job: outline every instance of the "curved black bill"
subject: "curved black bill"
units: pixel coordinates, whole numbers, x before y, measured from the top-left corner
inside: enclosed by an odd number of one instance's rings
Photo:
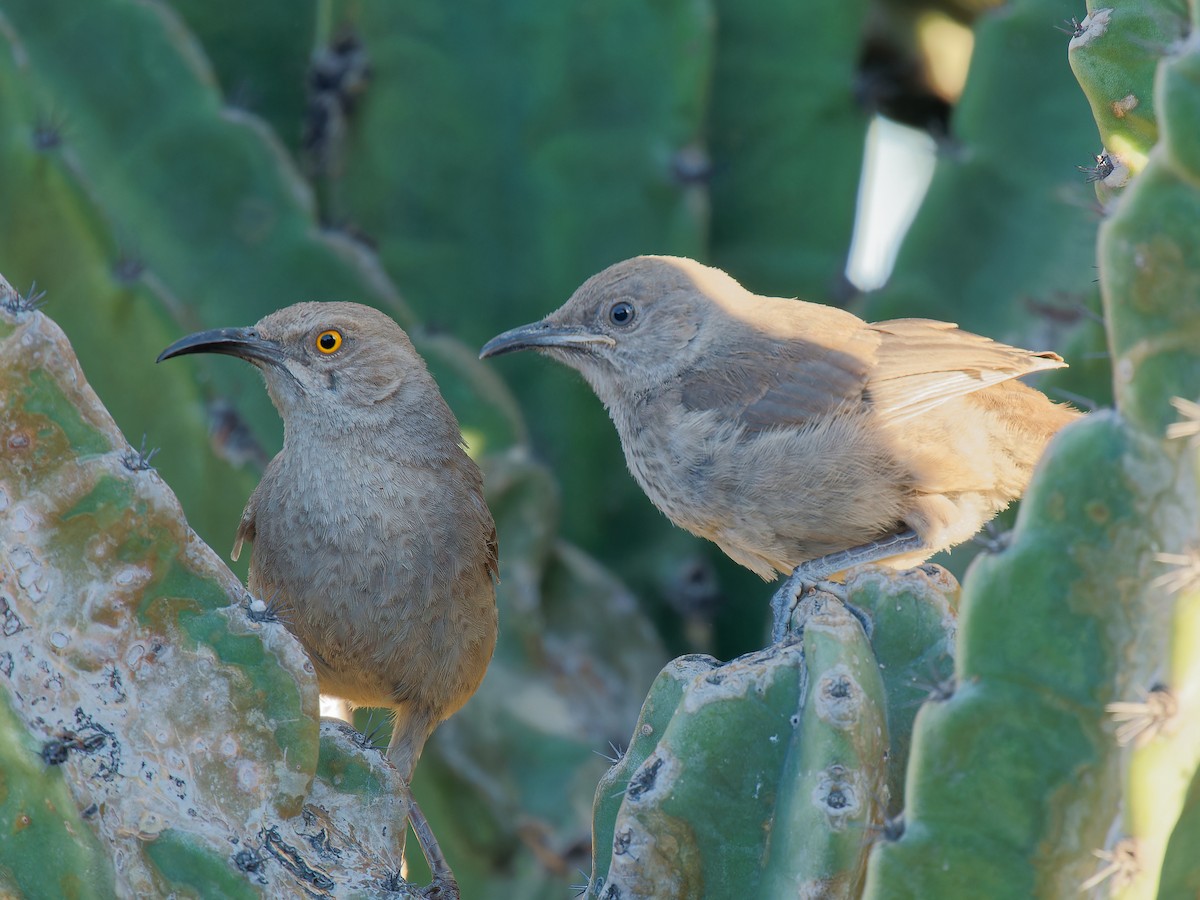
[[[157,357],[156,362],[178,356],[195,353],[212,353],[229,355],[252,361],[259,361],[278,364],[283,360],[285,355],[281,346],[275,342],[261,338],[253,328],[223,328],[191,334],[171,344]]]
[[[562,326],[540,321],[509,330],[491,339],[481,348],[480,355],[482,359],[526,349],[550,348],[569,349],[583,349],[597,345],[613,346],[616,342],[607,335],[586,331],[574,326]]]

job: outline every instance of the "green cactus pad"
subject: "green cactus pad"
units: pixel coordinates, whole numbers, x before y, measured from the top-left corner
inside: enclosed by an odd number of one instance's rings
[[[952,693],[956,631],[956,616],[959,587],[953,576],[938,566],[926,566],[903,573],[881,567],[865,567],[851,574],[846,583],[846,600],[869,622],[869,636],[887,696],[889,810],[897,812],[903,807],[903,793],[914,719],[923,701],[944,699]]]
[[[32,900],[66,897],[101,899],[115,894],[116,877],[108,850],[96,837],[80,811],[58,765],[52,765],[45,759],[58,760],[62,741],[47,754],[47,743],[38,743],[14,711],[6,691],[0,689],[0,894]],[[0,673],[7,673],[12,663],[8,650],[0,651]],[[0,581],[0,601],[8,608]]]
[[[884,687],[875,657],[858,619],[832,598],[817,594],[803,609],[804,643],[775,646],[719,666],[711,657],[685,657],[668,664],[652,687],[626,754],[600,782],[594,808],[594,867],[588,891],[594,898],[686,898],[752,896],[851,896],[864,875],[867,852],[884,817],[887,791],[887,730]]]
[[[614,832],[618,815],[631,779],[657,746],[676,711],[688,685],[696,678],[712,672],[721,664],[709,656],[693,655],[672,660],[658,675],[649,690],[627,748],[623,750],[618,761],[600,778],[596,788],[593,810],[592,869],[594,882],[589,885],[589,897],[600,897],[603,880],[597,881],[595,875],[606,877],[612,861]]]
[[[807,675],[799,725],[780,776],[776,804],[762,875],[763,897],[856,896],[861,889],[869,851],[886,814],[889,757],[885,690],[876,656],[859,620],[840,603],[827,601],[818,594],[802,601],[804,663]]]
[[[916,719],[906,793],[905,832],[898,842],[880,845],[872,856],[865,897],[928,897],[966,891],[971,895],[1002,898],[1065,894],[1077,889],[1094,871],[1093,849],[1104,846],[1108,825],[1116,811],[1118,748],[1104,725],[1104,705],[1149,676],[1148,660],[1131,667],[1129,653],[1154,631],[1153,614],[1136,603],[1141,585],[1136,566],[1150,557],[1152,537],[1143,529],[1147,508],[1141,489],[1170,474],[1151,446],[1114,415],[1097,414],[1067,428],[1051,445],[1027,493],[1009,549],[998,556],[978,559],[964,586],[958,649],[957,689],[949,701],[924,706]]]
[[[1159,130],[1154,93],[1155,73],[1160,57],[1187,34],[1187,22],[1183,6],[1166,3],[1119,2],[1089,3],[1087,12],[1070,41],[1068,58],[1072,69],[1089,102],[1105,149],[1134,176],[1144,168],[1148,153],[1158,139]]]
[[[1196,849],[1200,842],[1200,770],[1196,771],[1188,787],[1180,814],[1171,833],[1163,861],[1157,895],[1160,900],[1172,900],[1176,898],[1188,898],[1200,895],[1200,866],[1197,859]]]

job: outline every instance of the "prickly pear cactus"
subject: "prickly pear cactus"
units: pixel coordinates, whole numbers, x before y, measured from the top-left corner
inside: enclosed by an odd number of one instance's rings
[[[1180,818],[1181,840],[1169,839],[1200,757],[1194,684],[1200,671],[1196,547],[1200,545],[1195,399],[1200,393],[1200,362],[1192,336],[1200,331],[1200,266],[1195,229],[1200,213],[1196,157],[1200,79],[1195,42],[1172,43],[1170,36],[1197,27],[1184,21],[1182,6],[1131,4],[1091,11],[1071,41],[1071,59],[1107,144],[1127,151],[1131,179],[1118,196],[1106,184],[1110,215],[1101,227],[1098,253],[1117,407],[1074,424],[1053,441],[1023,501],[1010,546],[1002,555],[978,562],[964,583],[956,692],[947,702],[923,708],[916,721],[902,837],[872,853],[866,897],[999,896],[1065,896],[1095,888],[1118,897],[1179,897],[1181,885],[1197,883],[1195,864],[1173,851],[1163,864],[1164,847],[1178,848],[1194,824],[1190,814]],[[1152,95],[1147,57],[1160,53]]]
[[[293,896],[304,889],[326,897],[385,886],[405,893],[395,859],[407,809],[395,770],[342,726],[317,726],[315,676],[297,641],[252,602],[237,579],[188,528],[177,501],[141,451],[130,448],[86,382],[62,331],[0,279],[0,543],[0,801],[0,894],[23,896]]]
[[[683,657],[667,665],[653,684],[625,754],[598,783],[594,807],[593,872],[588,895],[595,898],[780,896],[855,897],[861,888],[869,850],[885,827],[894,766],[902,772],[913,714],[929,683],[946,677],[954,638],[953,581],[934,567],[897,580],[873,569],[860,572],[845,588],[857,615],[831,595],[811,594],[798,608],[793,624],[802,640],[750,654],[723,665],[708,656]]]

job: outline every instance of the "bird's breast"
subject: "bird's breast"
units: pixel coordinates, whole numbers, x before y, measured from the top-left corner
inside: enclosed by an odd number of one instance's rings
[[[709,536],[713,501],[719,493],[730,456],[737,454],[742,437],[736,427],[714,415],[691,412],[666,398],[647,398],[641,402],[613,406],[611,410],[630,472],[655,506],[677,524],[696,533]]]
[[[448,460],[445,466],[408,466],[359,460],[356,472],[339,465],[315,464],[312,457],[299,456],[273,466],[257,492],[256,531],[251,564],[251,588],[278,603],[288,626],[324,666],[323,689],[360,703],[380,702],[380,692],[403,694],[410,688],[388,682],[388,671],[410,671],[400,663],[407,657],[418,671],[448,665],[461,645],[472,646],[485,663],[495,636],[494,592],[488,566],[492,522],[484,504],[478,502],[479,475],[463,468],[474,463]],[[378,683],[354,685],[340,682],[337,674],[369,671],[378,673]],[[361,659],[365,651],[379,656],[377,664],[364,668]],[[478,631],[473,637],[455,638],[455,628]],[[414,653],[426,662],[415,666]]]
[[[473,499],[474,484],[459,477],[451,460],[445,465],[409,465],[360,457],[341,460],[332,455],[321,458],[299,454],[281,463],[269,484],[264,480],[259,506],[256,543],[266,553],[288,561],[297,580],[310,580],[317,585],[334,584],[380,595],[423,586],[408,583],[414,578],[427,583],[454,575],[444,547],[468,558],[483,552],[466,547],[453,523],[458,510],[478,508]]]

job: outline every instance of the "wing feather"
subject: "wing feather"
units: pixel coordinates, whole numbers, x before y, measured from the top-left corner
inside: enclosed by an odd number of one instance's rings
[[[724,418],[742,423],[750,434],[774,428],[799,425],[861,400],[868,381],[878,336],[868,331],[862,321],[840,310],[797,301],[774,301],[784,306],[771,306],[772,319],[748,329],[741,335],[728,335],[720,358],[710,357],[682,377],[682,402],[688,410],[718,410]]]
[[[906,421],[951,400],[1029,373],[1066,366],[1057,353],[1025,351],[960,329],[955,324],[923,319],[899,319],[868,325],[841,311],[794,301],[798,314],[730,340],[733,348],[685,373],[681,380],[681,401],[689,410],[714,410],[753,433],[779,427],[793,427],[865,401],[889,423]]]
[[[960,329],[954,324],[923,319],[897,319],[869,326],[882,336],[876,363],[867,388],[867,395],[876,410],[890,422],[900,422],[919,415],[947,401],[1032,372],[1063,367],[1067,364],[1057,354],[1050,352],[1033,352],[1010,346]]]

